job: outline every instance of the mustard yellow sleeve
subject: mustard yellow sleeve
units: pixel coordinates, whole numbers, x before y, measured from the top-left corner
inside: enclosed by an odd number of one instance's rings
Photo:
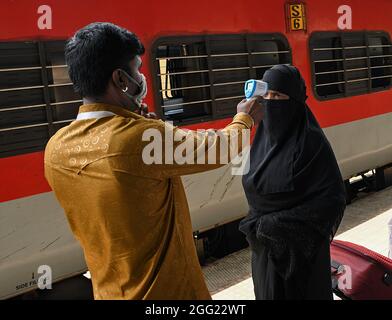
[[[161,147],[154,151],[161,151],[162,158],[155,162],[150,158],[144,166],[144,172],[147,168],[151,175],[160,178],[185,175],[206,171],[220,167],[228,163],[237,155],[241,152],[245,142],[249,144],[250,135],[250,131],[253,125],[253,120],[247,113],[238,113],[234,117],[231,123],[221,130],[208,129],[210,130],[185,130],[160,121],[156,128],[161,132],[163,138]],[[147,145],[144,145],[145,149],[143,157],[150,152]]]

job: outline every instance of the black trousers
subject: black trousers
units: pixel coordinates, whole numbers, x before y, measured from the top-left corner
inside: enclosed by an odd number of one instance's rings
[[[314,262],[307,271],[307,279],[299,278],[295,276],[285,280],[277,273],[273,262],[268,256],[268,248],[259,243],[255,246],[254,239],[251,244],[252,252],[252,275],[256,300],[333,300],[330,261],[330,244],[328,240],[322,244],[315,258]]]

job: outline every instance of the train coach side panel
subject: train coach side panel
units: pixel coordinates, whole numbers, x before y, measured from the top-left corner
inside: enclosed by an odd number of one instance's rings
[[[28,291],[37,286],[37,282],[40,275],[38,269],[41,265],[48,265],[51,269],[53,282],[61,280],[82,272],[86,270],[86,266],[82,250],[72,234],[65,216],[52,191],[32,196],[6,202],[0,203],[0,299],[2,299]]]

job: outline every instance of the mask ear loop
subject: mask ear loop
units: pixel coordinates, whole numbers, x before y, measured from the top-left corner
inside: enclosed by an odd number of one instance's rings
[[[134,79],[133,77],[123,70],[121,70],[128,80],[136,84],[140,91],[143,91],[143,86]],[[125,89],[121,89],[123,92],[124,93],[130,98],[137,104],[137,109],[141,109],[140,108],[141,101],[136,101],[138,100],[134,98],[134,95],[131,95],[127,93],[128,89],[128,85]],[[145,84],[145,81],[144,82]]]
[[[131,81],[138,86],[138,87],[141,91],[141,85],[131,76],[127,73],[125,71],[121,70],[122,72],[129,81]],[[125,89],[121,89],[122,91],[122,92],[126,93],[128,90],[129,89],[127,85]]]
[[[131,76],[127,73],[123,71],[123,73],[127,78],[127,79],[131,81],[138,86],[139,90],[141,87],[140,83],[139,83]]]

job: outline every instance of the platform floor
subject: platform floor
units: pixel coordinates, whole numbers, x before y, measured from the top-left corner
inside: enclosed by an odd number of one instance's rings
[[[348,241],[359,244],[382,254],[388,256],[389,246],[389,241],[388,222],[392,217],[392,186],[378,192],[365,194],[361,194],[352,204],[348,205],[342,222],[337,234],[336,239]],[[250,260],[250,250],[248,248],[234,253],[203,267],[203,271],[210,291],[214,300],[218,300],[237,299],[241,300],[254,299],[253,286],[251,275]]]

